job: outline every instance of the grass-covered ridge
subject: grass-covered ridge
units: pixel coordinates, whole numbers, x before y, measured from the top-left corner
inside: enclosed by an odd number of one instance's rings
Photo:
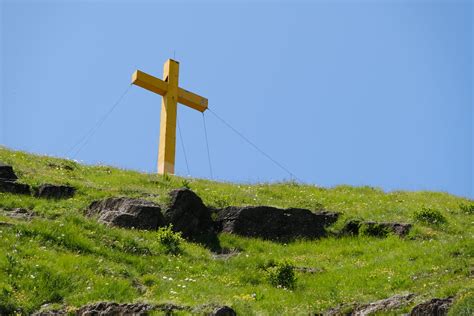
[[[373,301],[401,293],[414,292],[417,303],[434,297],[458,296],[457,312],[473,302],[474,245],[473,238],[474,215],[471,206],[474,202],[444,193],[424,192],[398,192],[386,193],[376,188],[340,186],[329,189],[294,183],[244,185],[142,173],[103,166],[85,166],[72,161],[38,156],[0,148],[0,161],[12,165],[21,181],[35,187],[43,183],[69,184],[77,188],[76,197],[65,200],[45,200],[23,195],[0,193],[0,209],[28,208],[40,215],[30,221],[12,219],[0,211],[0,262],[0,311],[15,310],[28,314],[47,303],[73,308],[89,303],[101,301],[167,303],[194,307],[211,304],[232,306],[239,314],[303,314],[320,312],[341,303]],[[342,212],[341,218],[331,229],[338,230],[347,218],[360,218],[365,220],[409,222],[415,224],[408,238],[332,237],[314,241],[300,241],[284,244],[223,234],[219,236],[222,247],[240,249],[239,254],[226,260],[215,259],[210,251],[199,245],[185,242],[179,255],[168,254],[154,232],[137,231],[106,227],[84,216],[84,211],[92,201],[111,196],[140,197],[162,204],[167,201],[169,191],[187,185],[201,197],[206,205],[220,208],[231,205],[267,205],[281,207],[300,207],[315,210],[324,209]],[[265,268],[272,261],[278,262],[289,261],[293,266],[315,268],[316,273],[296,272],[296,285],[290,290],[274,287]],[[441,215],[446,221],[432,223],[424,219]]]

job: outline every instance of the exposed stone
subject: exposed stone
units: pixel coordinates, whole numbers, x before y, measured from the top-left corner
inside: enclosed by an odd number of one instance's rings
[[[326,212],[313,213],[309,210],[296,208],[282,209],[266,206],[248,207],[227,207],[219,212],[216,221],[220,231],[250,237],[257,237],[272,240],[277,240],[284,241],[296,238],[318,238],[326,235],[325,227],[334,223],[337,219],[338,213]]]
[[[165,223],[160,207],[154,203],[146,200],[121,197],[109,198],[102,200],[93,202],[89,207],[87,214],[89,216],[99,215],[99,221],[112,226],[150,230],[155,230],[164,225]]]
[[[371,303],[365,304],[359,304],[355,303],[343,304],[339,306],[326,311],[323,315],[328,316],[338,316],[342,315],[353,316],[362,316],[371,315],[383,312],[386,312],[397,309],[409,304],[414,298],[414,294],[410,294],[400,295],[396,295],[389,298],[376,301]]]
[[[15,181],[4,180],[4,181],[0,180],[0,192],[4,192],[18,194],[30,194],[30,189],[29,185],[21,183],[19,183]]]
[[[49,309],[51,305],[52,304],[47,303],[43,305],[42,304],[40,311],[38,311],[32,314],[32,316],[59,316],[66,315],[68,314],[65,308],[59,309]]]
[[[69,198],[74,196],[75,192],[75,188],[71,186],[65,185],[43,184],[37,189],[37,191],[35,195],[36,197],[52,199],[64,199]]]
[[[342,230],[341,229],[341,234],[346,235],[352,235],[356,236],[362,233],[365,235],[377,237],[386,237],[390,233],[403,237],[407,235],[410,231],[412,225],[408,223],[384,222],[365,221],[357,220],[348,220],[345,224]]]
[[[214,309],[210,315],[211,316],[234,316],[238,315],[236,313],[231,307],[227,306],[221,306],[223,307],[218,307]]]
[[[298,272],[312,274],[324,272],[324,270],[323,268],[307,267],[294,267],[294,270]]]
[[[335,223],[339,218],[340,214],[339,212],[327,211],[314,211],[316,212],[312,212],[316,217],[318,220],[319,221],[323,222],[325,227],[327,227]]]
[[[384,311],[394,310],[409,304],[414,298],[414,294],[409,294],[403,295],[396,295],[389,298],[376,301],[368,304],[362,305],[358,307],[354,310],[353,315],[358,316],[370,315]]]
[[[232,248],[231,249],[227,248],[221,248],[220,250],[212,253],[212,258],[216,260],[227,260],[231,258],[240,254],[241,252],[241,250],[240,249]]]
[[[36,213],[30,210],[23,208],[15,208],[13,209],[8,211],[7,210],[5,214],[9,217],[13,218],[30,220],[31,218],[36,216]]]
[[[26,184],[19,183],[16,181],[18,178],[14,172],[12,166],[7,165],[0,162],[0,192],[4,192],[16,194],[30,194],[30,187]]]
[[[155,311],[160,311],[165,313],[165,315],[172,315],[174,311],[189,311],[192,309],[187,306],[181,306],[169,303],[156,305],[152,305],[144,303],[135,303],[133,304],[109,302],[100,302],[86,305],[79,308],[73,313],[71,313],[70,309],[65,307],[54,310],[47,310],[50,304],[46,304],[41,307],[41,310],[32,314],[34,316],[59,316],[66,315],[89,316],[132,316],[149,315],[150,312]]]
[[[152,312],[162,312],[166,315],[174,315],[175,312],[179,311],[183,311],[187,314],[218,316],[237,316],[236,312],[231,308],[227,306],[220,306],[216,307],[214,304],[197,306],[193,308],[189,306],[184,306],[168,303],[153,305],[142,303],[126,304],[128,303],[101,302],[85,305],[79,308],[72,314],[71,309],[64,306],[61,309],[49,310],[50,304],[46,304],[41,307],[41,310],[32,314],[34,316],[59,316],[66,315],[89,316],[135,316],[148,315]]]
[[[198,196],[192,191],[188,189],[182,188],[170,192],[171,200],[164,214],[164,217],[167,224],[173,224],[173,230],[181,232],[184,238],[192,240],[198,240],[202,237],[215,236],[214,226],[209,209],[205,206],[200,197]]]
[[[47,166],[53,169],[62,170],[73,171],[75,168],[75,164],[69,161],[68,162],[52,163],[54,162],[47,163]]]
[[[129,316],[148,315],[148,312],[152,310],[154,306],[147,304],[143,303],[127,304],[121,304],[109,302],[102,302],[94,304],[88,305],[82,307],[76,311],[76,315],[81,316],[99,316],[106,315]]]
[[[14,172],[12,166],[7,165],[1,162],[0,163],[0,181],[3,180],[14,181],[18,179],[18,178]]]
[[[444,299],[435,298],[428,301],[415,306],[412,310],[410,314],[412,316],[443,316],[447,315],[449,310],[452,305],[454,300],[452,296]]]

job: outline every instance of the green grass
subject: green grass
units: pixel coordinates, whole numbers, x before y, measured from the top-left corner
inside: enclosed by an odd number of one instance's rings
[[[77,188],[76,197],[66,200],[48,200],[0,192],[0,209],[22,207],[34,210],[39,216],[30,221],[15,220],[0,214],[0,221],[14,224],[0,226],[0,314],[17,312],[28,314],[46,304],[52,304],[51,308],[65,306],[69,309],[97,301],[172,303],[203,310],[213,305],[230,305],[241,315],[307,314],[322,311],[341,303],[368,302],[401,293],[412,292],[417,294],[415,304],[434,297],[454,295],[459,298],[453,309],[461,314],[472,311],[474,255],[472,201],[444,193],[428,192],[384,192],[378,188],[339,186],[330,189],[289,182],[285,183],[237,184],[141,173],[104,166],[85,166],[72,161],[33,155],[0,147],[0,161],[13,165],[21,181],[35,187],[43,183],[70,184]],[[216,260],[208,249],[193,243],[181,242],[176,255],[171,254],[159,233],[105,227],[84,216],[84,211],[92,201],[111,196],[141,197],[161,204],[167,203],[169,190],[188,185],[208,206],[221,207],[232,205],[268,205],[280,207],[301,207],[317,210],[321,208],[343,212],[341,218],[331,229],[337,231],[347,219],[356,218],[379,221],[399,221],[415,225],[407,238],[346,237],[340,238],[332,237],[314,241],[297,241],[285,244],[224,234],[219,236],[222,247],[241,249],[239,254],[226,260]],[[287,262],[297,267],[311,267],[320,272],[312,274],[295,271],[296,284],[293,289],[277,288],[270,283],[267,267],[273,262]],[[431,214],[442,215],[444,222],[431,223],[419,219],[421,210],[430,210]]]

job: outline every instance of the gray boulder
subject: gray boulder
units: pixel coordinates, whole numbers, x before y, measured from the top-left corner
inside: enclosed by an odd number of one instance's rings
[[[87,305],[82,307],[76,311],[76,316],[103,316],[107,315],[124,316],[129,316],[148,315],[153,308],[153,306],[148,304],[143,303],[127,304],[122,304],[110,302],[101,302],[95,304]]]
[[[285,241],[297,238],[317,238],[325,236],[326,232],[325,228],[335,222],[338,217],[338,213],[328,212],[322,212],[314,213],[308,210],[296,208],[282,209],[266,206],[249,206],[247,207],[227,207],[219,212],[216,220],[219,231],[236,234],[243,236],[260,238],[279,241]]]
[[[428,301],[415,306],[412,310],[410,314],[412,316],[443,316],[448,315],[448,312],[454,301],[453,297],[449,297],[444,299],[435,298]]]
[[[12,218],[29,220],[38,215],[35,212],[28,209],[22,208],[13,208],[15,209],[7,210],[5,213],[5,215]]]
[[[94,216],[98,215],[98,221],[106,224],[112,226],[127,228],[131,228],[147,230],[155,230],[165,225],[164,217],[161,212],[161,208],[154,203],[146,200],[122,197],[115,197],[93,202],[87,210],[87,216]]]
[[[211,316],[234,316],[238,315],[236,313],[231,307],[227,306],[221,306],[223,307],[218,307],[214,309],[210,315]]]
[[[0,180],[0,192],[4,192],[16,194],[31,194],[29,185],[21,183],[15,182],[17,181]]]
[[[415,295],[411,293],[407,294],[400,294],[384,299],[365,304],[355,303],[342,304],[336,307],[330,309],[322,313],[322,315],[327,316],[339,316],[343,315],[348,316],[362,316],[383,314],[387,313],[388,314],[392,311],[403,307],[411,303],[414,299]]]
[[[4,192],[16,194],[30,194],[30,187],[26,184],[18,183],[17,180],[18,178],[14,172],[12,166],[7,165],[1,162],[0,163],[0,192]]]
[[[37,189],[37,191],[35,195],[36,197],[52,199],[64,199],[73,197],[75,193],[75,188],[71,186],[65,185],[43,184]]]
[[[180,232],[184,238],[192,240],[200,240],[203,238],[210,238],[215,236],[214,228],[214,224],[212,219],[210,210],[205,206],[200,197],[190,190],[185,188],[170,191],[171,200],[165,211],[164,216],[166,223],[173,225],[173,230]]]
[[[1,162],[0,163],[0,180],[16,181],[18,178],[14,172],[12,166],[7,165]]]

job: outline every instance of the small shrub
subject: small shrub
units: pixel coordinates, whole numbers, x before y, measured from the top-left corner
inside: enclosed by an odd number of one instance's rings
[[[461,211],[467,214],[472,215],[474,214],[474,204],[460,204],[459,206]]]
[[[271,263],[271,266],[267,267],[266,270],[268,275],[268,279],[271,284],[276,287],[280,287],[290,289],[294,289],[296,285],[296,278],[294,268],[291,264],[286,261],[278,263]]]
[[[174,232],[172,229],[172,225],[168,225],[170,226],[160,228],[157,233],[158,239],[160,243],[164,248],[166,253],[176,255],[182,252],[180,246],[183,240],[180,232]]]
[[[423,223],[434,225],[438,225],[443,224],[447,222],[446,218],[437,210],[428,208],[422,208],[422,210],[420,211],[415,211],[414,216],[415,220],[416,220]]]

